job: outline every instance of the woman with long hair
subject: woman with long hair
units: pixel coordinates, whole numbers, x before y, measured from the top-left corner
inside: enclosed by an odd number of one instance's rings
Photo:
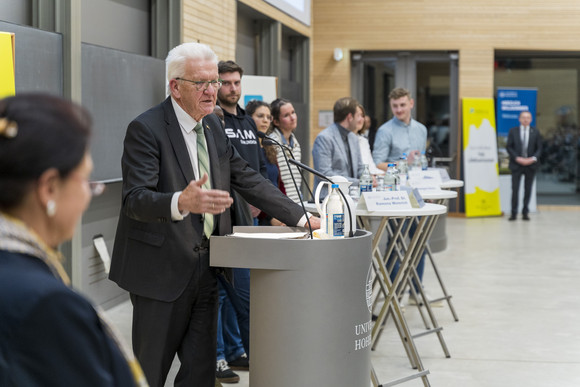
[[[297,167],[291,164],[292,171],[292,175],[285,160],[284,153],[285,151],[286,157],[301,161],[301,150],[299,142],[294,135],[297,125],[297,116],[294,108],[290,100],[278,98],[271,103],[272,122],[273,126],[269,131],[269,136],[287,147],[283,150],[279,147],[276,147],[276,158],[280,172],[280,176],[284,191],[289,198],[298,203],[302,200],[299,192],[302,181],[301,176]],[[293,174],[297,186],[295,186],[292,178]]]
[[[253,118],[257,128],[261,133],[268,134],[271,129],[272,118],[270,105],[264,101],[258,100],[250,100],[245,107],[246,114]],[[272,183],[280,188],[279,173],[277,161],[277,154],[275,146],[263,146],[262,143],[262,138],[260,141],[269,179]]]
[[[246,106],[246,114],[250,115],[253,118],[257,128],[261,133],[268,134],[271,128],[272,119],[270,105],[264,101],[258,100],[250,100]],[[280,173],[277,160],[277,152],[275,146],[262,146],[262,139],[260,139],[262,154],[266,166],[268,177],[271,182],[285,193],[280,177]],[[283,225],[283,223],[274,218],[273,218],[262,212],[258,217],[261,225],[271,225],[278,226]]]

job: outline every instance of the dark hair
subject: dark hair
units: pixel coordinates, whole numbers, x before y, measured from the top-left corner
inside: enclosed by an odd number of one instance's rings
[[[356,113],[356,108],[360,105],[356,99],[349,97],[343,97],[336,101],[333,108],[334,118],[334,122],[339,123],[346,119],[348,114],[352,114],[353,118]]]
[[[272,121],[277,120],[279,120],[280,117],[281,107],[287,104],[291,103],[291,101],[287,99],[282,98],[278,98],[273,101],[270,103],[271,109]],[[271,128],[272,131],[274,127],[274,123]]]
[[[252,116],[259,107],[267,107],[271,111],[270,104],[264,101],[260,100],[252,100],[247,103],[245,110],[248,116]],[[277,165],[277,151],[276,147],[272,146],[263,146],[266,157],[268,161],[272,164]],[[271,124],[266,133],[268,134],[272,132],[272,124]],[[260,138],[260,144],[263,142]]]
[[[0,119],[17,129],[9,135],[0,131],[0,209],[8,209],[17,206],[25,196],[33,183],[47,170],[51,168],[57,169],[61,177],[65,177],[80,164],[87,150],[90,134],[91,120],[88,112],[81,107],[58,97],[42,94],[21,94],[0,100]]]
[[[237,72],[241,75],[239,76],[242,77],[244,72],[241,66],[240,66],[233,61],[230,60],[226,61],[222,61],[224,60],[218,62],[218,74],[229,73]]]
[[[256,99],[252,100],[247,103],[245,108],[246,114],[252,116],[257,109],[262,106],[267,107],[271,112],[271,108],[270,106],[267,102],[260,100],[254,100]]]

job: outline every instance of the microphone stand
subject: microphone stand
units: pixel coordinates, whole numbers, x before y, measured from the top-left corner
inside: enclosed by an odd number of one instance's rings
[[[266,137],[264,133],[257,131],[258,137],[263,138],[262,144],[268,146],[275,144],[280,146],[290,173],[293,182],[297,193],[301,193],[298,187],[294,176],[291,167],[289,160],[285,152],[282,144],[272,138]],[[306,209],[302,200],[299,200],[304,213],[309,229],[310,239],[313,239],[312,227]]]
[[[315,170],[304,164],[293,159],[290,159],[289,162],[317,176],[326,181],[330,182],[332,184],[336,184],[332,180],[321,173]],[[354,227],[351,210],[349,205],[343,192],[339,186],[338,191],[342,197],[347,208],[349,217],[350,224],[349,233],[349,237],[353,237],[354,233],[353,232],[353,227]]]
[[[275,144],[288,151],[291,157],[291,158],[295,160],[295,158],[291,149],[291,148],[271,138],[266,136],[263,132],[258,131],[257,134],[261,139],[266,140],[266,142],[262,141],[262,144],[266,145],[266,146]],[[302,178],[303,182],[304,182],[312,200],[314,201],[314,196],[313,192],[310,187],[301,170],[301,169],[297,168]]]
[[[315,200],[313,191],[311,189],[300,168],[298,168],[298,170],[302,178],[303,183],[304,182],[312,200],[313,201]],[[283,144],[282,145],[290,154],[292,159],[295,160],[296,160],[291,149],[287,146]]]

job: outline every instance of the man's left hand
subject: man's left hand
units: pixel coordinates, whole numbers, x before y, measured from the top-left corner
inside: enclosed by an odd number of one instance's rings
[[[321,225],[321,222],[319,217],[311,216],[309,219],[312,230],[315,230],[320,229]]]

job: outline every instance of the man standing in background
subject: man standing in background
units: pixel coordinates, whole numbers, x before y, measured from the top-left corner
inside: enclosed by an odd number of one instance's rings
[[[239,381],[239,377],[232,369],[249,370],[249,310],[250,270],[245,268],[233,268],[233,285],[220,280],[219,299],[218,334],[216,376],[219,381],[225,383],[234,383]],[[218,90],[217,99],[224,115],[225,133],[242,158],[248,162],[249,166],[267,178],[266,166],[262,158],[254,120],[238,105],[241,95],[241,79],[243,75],[243,69],[232,60],[218,62],[218,68],[219,76],[222,81],[222,87]],[[251,226],[255,224],[254,220],[260,211],[250,205],[236,192],[232,190],[231,194],[234,200],[232,208],[232,225],[237,226]]]
[[[508,134],[506,149],[509,155],[509,168],[512,173],[512,186],[511,215],[508,221],[514,221],[518,212],[519,192],[521,177],[525,176],[524,185],[524,192],[522,214],[523,220],[528,221],[529,205],[533,183],[538,164],[538,160],[542,151],[542,141],[540,133],[535,127],[531,127],[532,117],[530,111],[522,111],[519,116],[520,126],[511,128]]]

